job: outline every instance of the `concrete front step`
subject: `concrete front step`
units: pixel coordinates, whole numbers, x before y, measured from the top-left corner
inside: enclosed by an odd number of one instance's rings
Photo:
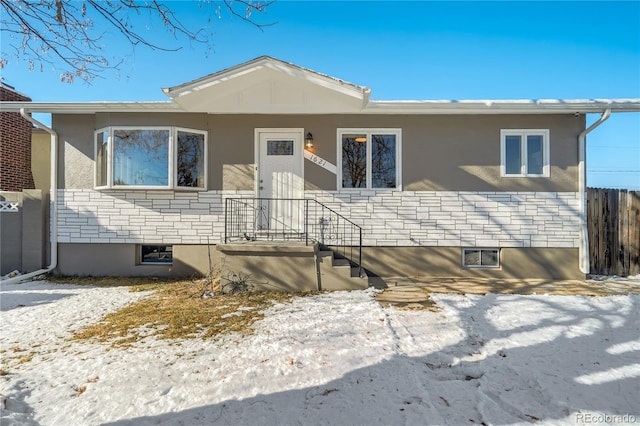
[[[322,290],[350,290],[363,289],[369,287],[368,278],[362,268],[355,267],[346,259],[336,258],[333,251],[323,250],[318,253],[318,260],[320,273],[321,287]]]
[[[286,241],[241,241],[232,243],[218,245],[216,249],[225,254],[225,265],[230,271],[249,273],[265,289],[285,291],[307,290],[351,290],[367,288],[369,284],[367,275],[362,268],[354,267],[347,259],[335,257],[334,252],[325,248],[321,249],[316,245],[306,245],[302,242]]]

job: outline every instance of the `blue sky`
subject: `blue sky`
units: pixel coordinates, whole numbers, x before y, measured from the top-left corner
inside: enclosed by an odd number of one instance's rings
[[[264,15],[254,16],[258,22],[278,22],[262,31],[223,12],[220,20],[214,16],[212,27],[215,34],[212,51],[206,56],[203,45],[187,45],[178,53],[167,53],[126,45],[114,34],[105,34],[106,56],[117,61],[124,58],[119,74],[108,74],[89,85],[79,81],[71,85],[59,82],[59,71],[28,72],[26,64],[12,63],[1,71],[5,81],[38,101],[157,100],[167,100],[159,88],[173,86],[263,55],[269,55],[358,84],[372,87],[372,99],[455,99],[640,98],[640,1],[606,2],[579,1],[547,2],[502,1],[498,2],[396,2],[376,1],[334,2],[292,1],[280,0],[269,7]],[[640,113],[618,113],[588,136],[588,186],[640,189]],[[192,2],[169,2],[187,25],[206,26],[206,17]],[[162,28],[152,27],[143,32],[156,41],[179,45]],[[141,16],[138,21],[147,26],[148,20]],[[590,123],[598,116],[589,116]]]

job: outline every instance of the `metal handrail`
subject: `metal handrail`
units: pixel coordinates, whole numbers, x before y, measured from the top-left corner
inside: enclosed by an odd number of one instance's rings
[[[303,241],[307,246],[311,243],[317,243],[329,247],[337,253],[359,268],[358,274],[362,276],[362,228],[336,211],[313,199],[243,198],[226,198],[225,203],[225,232],[224,239],[225,243],[236,241],[256,241],[260,240],[275,241]]]

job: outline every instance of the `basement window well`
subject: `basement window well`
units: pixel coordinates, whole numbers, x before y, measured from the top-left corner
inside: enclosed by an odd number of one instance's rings
[[[464,248],[462,254],[462,259],[463,267],[468,268],[498,268],[500,265],[500,251],[496,248]]]
[[[140,245],[140,264],[172,264],[172,245]]]

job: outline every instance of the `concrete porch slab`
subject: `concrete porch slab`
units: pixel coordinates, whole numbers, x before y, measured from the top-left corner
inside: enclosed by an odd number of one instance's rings
[[[242,241],[232,243],[220,244],[216,246],[216,250],[223,252],[231,252],[236,253],[240,252],[247,253],[277,253],[281,254],[288,253],[306,253],[312,256],[315,249],[315,244],[306,245],[304,242],[290,241],[283,242],[279,241]]]

